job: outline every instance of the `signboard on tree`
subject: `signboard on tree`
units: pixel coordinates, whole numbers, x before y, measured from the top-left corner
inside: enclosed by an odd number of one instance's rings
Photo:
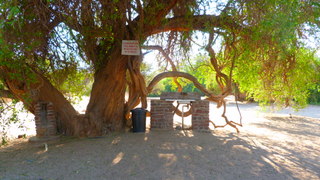
[[[139,41],[135,40],[122,40],[122,49],[121,54],[124,55],[140,55],[140,52]]]

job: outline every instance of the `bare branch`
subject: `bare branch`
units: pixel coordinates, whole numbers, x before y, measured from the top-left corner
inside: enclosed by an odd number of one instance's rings
[[[217,61],[215,52],[213,48],[211,46],[213,39],[214,39],[213,34],[211,31],[209,38],[209,41],[207,46],[206,49],[208,52],[210,56],[210,61],[216,72],[216,80],[220,87],[223,92],[221,93],[226,97],[230,93],[232,89],[231,84],[231,77],[229,77],[225,74],[222,72],[222,68],[218,65],[218,61]],[[222,81],[224,78],[225,84],[225,86]],[[233,67],[232,68],[233,70]]]
[[[156,84],[161,80],[165,78],[172,77],[182,77],[189,80],[201,91],[207,96],[209,97],[211,101],[217,102],[219,103],[223,97],[219,95],[215,95],[210,91],[205,88],[195,77],[187,73],[181,72],[163,72],[154,77],[154,78],[149,84],[147,88],[148,92],[149,93],[150,93]]]
[[[169,56],[163,49],[161,46],[154,45],[156,46],[142,46],[143,49],[154,50],[158,50],[165,58],[170,64],[172,68],[172,71],[178,71],[173,61]],[[178,92],[182,92],[182,87],[180,83],[178,82],[177,78],[174,77],[174,81],[175,83],[178,87]]]
[[[152,50],[158,50],[165,58],[170,64],[172,68],[172,71],[177,71],[177,69],[173,61],[169,56],[164,50],[161,46],[155,45],[153,46],[142,46],[143,49]]]

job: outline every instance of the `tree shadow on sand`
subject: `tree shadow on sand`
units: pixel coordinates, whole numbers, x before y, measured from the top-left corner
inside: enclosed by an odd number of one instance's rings
[[[319,140],[320,134],[320,119],[298,116],[287,117],[279,116],[270,116],[265,118],[267,121],[263,123],[259,123],[251,124],[261,129],[261,131],[265,130],[270,131],[273,136],[278,136],[278,141],[273,141],[273,144],[271,144],[267,141],[263,142],[267,145],[271,146],[271,149],[273,149],[274,156],[277,155],[281,156],[285,155],[286,160],[291,162],[293,166],[302,168],[304,171],[309,172],[314,174],[320,179],[320,165],[319,161],[320,151],[319,152],[320,144]]]
[[[5,179],[20,178],[35,179],[39,178],[48,179],[141,179],[296,179],[292,172],[270,158],[271,152],[252,144],[249,140],[240,137],[231,133],[204,133],[189,131],[181,131],[173,130],[167,131],[157,130],[153,130],[146,133],[131,133],[113,134],[99,138],[86,138],[50,145],[47,152],[41,152],[38,147],[34,147],[28,150],[27,154],[23,153],[23,149],[17,149],[17,155],[5,160],[0,177]]]

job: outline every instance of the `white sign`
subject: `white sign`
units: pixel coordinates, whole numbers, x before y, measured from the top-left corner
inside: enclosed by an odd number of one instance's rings
[[[124,55],[140,55],[140,52],[139,41],[135,40],[122,40],[122,49],[121,54]]]

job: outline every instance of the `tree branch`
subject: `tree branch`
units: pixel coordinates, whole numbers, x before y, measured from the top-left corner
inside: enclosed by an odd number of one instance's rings
[[[144,8],[145,19],[148,24],[146,25],[149,26],[151,21],[156,23],[151,23],[151,24],[156,25],[161,22],[161,21],[169,12],[180,0],[158,0],[156,1],[150,1],[150,3]]]
[[[170,64],[172,69],[172,71],[178,71],[173,61],[169,56],[164,50],[161,46],[156,45],[154,46],[142,46],[143,49],[154,50],[158,50],[165,58]],[[174,77],[174,81],[175,83],[178,87],[178,92],[182,92],[182,88],[183,89],[181,84],[178,81],[176,77]]]
[[[210,58],[211,65],[213,66],[216,72],[216,80],[220,87],[222,91],[222,95],[226,97],[232,91],[231,82],[231,76],[229,77],[225,74],[222,72],[222,68],[220,68],[218,64],[218,60],[216,58],[216,54],[214,50],[211,46],[213,39],[214,39],[213,34],[214,33],[210,32],[209,41],[207,46],[206,49],[209,54]],[[225,83],[225,86],[223,83],[222,79],[224,79]],[[231,70],[233,69],[233,65],[232,65]],[[235,63],[231,63],[233,64]]]
[[[159,27],[152,28],[148,31],[146,31],[145,35],[148,36],[162,32],[171,31],[189,31],[194,30],[209,31],[216,27],[232,29],[240,30],[242,27],[234,22],[230,16],[225,16],[203,15],[199,15],[197,16],[193,16],[193,18],[187,19],[184,17],[177,17],[166,19],[163,21],[162,25],[158,26]]]
[[[220,102],[223,98],[223,97],[219,95],[215,95],[204,87],[201,83],[199,83],[197,79],[193,76],[187,73],[181,72],[163,72],[154,77],[154,78],[149,84],[147,88],[148,92],[149,93],[150,93],[156,84],[161,80],[165,78],[172,77],[182,77],[191,81],[192,81],[195,86],[207,96],[209,97],[209,100],[216,102]]]
[[[165,58],[170,64],[172,68],[172,71],[177,71],[177,69],[173,61],[169,56],[164,50],[161,46],[155,45],[151,46],[143,46],[140,48],[151,50],[158,50]]]
[[[12,93],[8,90],[6,90],[0,89],[0,98],[3,98],[16,99]]]

